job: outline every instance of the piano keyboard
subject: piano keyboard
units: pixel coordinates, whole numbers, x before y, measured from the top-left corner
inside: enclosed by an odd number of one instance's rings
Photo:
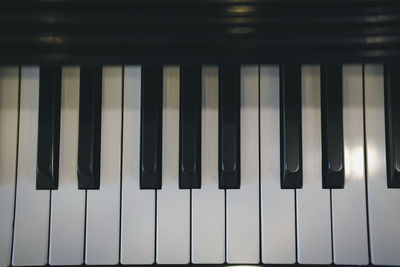
[[[0,67],[0,266],[154,264],[291,264],[400,265],[400,210],[396,204],[400,202],[399,149],[400,125],[398,120],[399,68],[379,64],[329,65],[233,65],[214,66],[115,66],[93,67],[65,66],[61,68],[29,66]]]

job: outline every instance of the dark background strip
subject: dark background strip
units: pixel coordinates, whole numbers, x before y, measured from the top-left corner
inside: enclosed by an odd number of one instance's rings
[[[82,1],[72,0],[5,0],[0,2],[0,64],[20,63],[51,64],[76,64],[93,63],[110,64],[133,63],[160,63],[171,64],[194,63],[211,64],[235,62],[245,63],[310,62],[357,62],[396,61],[400,59],[400,6],[396,0],[329,0],[325,1],[307,0],[300,1],[290,0],[269,0],[265,1],[253,0],[196,0],[192,1],[172,0],[95,0]]]

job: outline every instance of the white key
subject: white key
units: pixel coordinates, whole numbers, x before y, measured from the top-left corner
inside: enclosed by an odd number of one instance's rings
[[[365,186],[364,161],[363,94],[362,71],[362,65],[343,65],[343,126],[344,152],[345,184],[344,189],[332,189],[332,220],[334,259],[335,264],[343,264],[366,265],[369,263],[367,227]]]
[[[332,263],[331,234],[330,190],[326,189],[322,189],[321,144],[321,120],[320,97],[320,70],[319,66],[302,66],[302,128],[303,172],[303,188],[296,190],[297,216],[297,238],[298,262],[302,264],[327,264]]]
[[[371,258],[372,263],[376,265],[400,265],[400,234],[399,230],[400,218],[400,210],[397,205],[400,201],[400,189],[387,189],[386,156],[385,131],[384,98],[384,90],[383,69],[382,65],[369,65],[365,65],[364,75],[365,79],[364,83],[365,97],[365,128],[366,138],[368,190],[369,225]]]
[[[122,105],[122,67],[118,66],[111,67],[103,67],[102,97],[101,146],[100,190],[87,190],[86,247],[86,264],[117,264],[119,260],[120,192],[120,187],[121,147],[121,133],[122,127],[121,123]]]
[[[43,265],[47,264],[48,258],[48,242],[49,224],[50,194],[50,190],[36,190],[36,169],[37,147],[38,118],[39,94],[39,67],[21,67],[20,115],[18,163],[17,178],[17,182],[14,235],[14,244],[12,264],[16,266],[30,265]]]
[[[77,181],[77,165],[78,143],[79,111],[79,67],[63,67],[62,72],[60,132],[59,186],[57,190],[52,190],[51,207],[50,238],[49,263],[52,265],[78,265],[83,264],[85,215],[85,190],[78,190]]]
[[[279,89],[279,66],[261,66],[260,73],[260,118],[261,180],[261,218],[262,262],[273,264],[291,264],[296,262],[295,204],[295,197],[294,190],[282,190],[280,184],[280,122]]]
[[[227,249],[226,261],[229,263],[259,263],[260,259],[259,242],[259,144],[258,114],[259,110],[258,102],[259,84],[258,66],[241,66],[241,95],[240,120],[241,161],[241,184],[240,189],[226,190],[226,205]]]
[[[157,263],[162,264],[187,264],[190,260],[190,190],[179,190],[179,172],[178,174],[179,158],[179,67],[174,66],[164,67],[163,78],[163,102],[162,163],[162,189],[157,191]]]
[[[138,66],[125,67],[124,88],[124,105],[123,150],[122,189],[121,242],[121,264],[150,264],[154,262],[155,254],[155,190],[140,190],[140,177],[139,172],[140,166],[140,143],[141,79],[141,68]]]
[[[17,138],[18,116],[18,107],[19,73],[18,67],[5,67],[0,69],[0,266],[10,266],[12,239],[12,231],[14,215],[15,172],[16,168]]]
[[[202,112],[202,174],[201,189],[192,189],[192,263],[208,263],[213,264],[224,263],[225,259],[225,191],[218,189],[218,68],[209,66],[203,67]]]

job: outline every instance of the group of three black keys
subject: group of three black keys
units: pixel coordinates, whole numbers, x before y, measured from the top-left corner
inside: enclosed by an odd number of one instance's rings
[[[77,177],[79,189],[100,189],[100,172],[102,85],[102,66],[80,66],[80,79],[79,128]],[[201,129],[202,65],[182,65],[180,69],[179,166],[179,188],[184,189],[201,189]],[[322,188],[345,188],[344,170],[342,65],[338,64],[321,65],[321,130],[322,152]],[[162,131],[163,65],[141,66],[141,118],[140,155],[140,189],[162,189]],[[61,66],[44,66],[40,68],[39,97],[39,113],[36,188],[40,190],[53,190],[58,188],[58,175],[61,101]],[[281,173],[280,177],[282,189],[297,189],[302,187],[302,146],[301,105],[301,64],[282,64],[280,68],[280,150]],[[218,151],[219,189],[240,189],[240,64],[231,64],[218,66],[219,84],[219,146]],[[396,65],[384,65],[387,164],[388,188],[400,188],[400,88],[400,67]]]

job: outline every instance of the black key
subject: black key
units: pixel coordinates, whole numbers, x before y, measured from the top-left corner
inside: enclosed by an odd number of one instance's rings
[[[79,116],[79,128],[78,151],[78,185],[79,189],[100,189],[100,168],[101,134],[101,118],[102,96],[102,68],[100,67],[80,67],[80,93]]]
[[[302,145],[301,104],[301,65],[294,64],[292,65],[280,65],[280,139],[281,151],[280,155],[281,169],[281,189],[293,189],[302,187]]]
[[[161,189],[162,181],[162,121],[163,87],[163,68],[160,64],[159,66],[143,66],[141,74],[141,121],[140,166],[140,189]]]
[[[219,189],[240,189],[240,84],[241,80],[240,75],[240,65],[226,65],[222,66],[219,66]]]
[[[321,127],[322,133],[321,137],[322,145],[322,187],[326,189],[344,188],[344,155],[343,132],[343,88],[342,67],[339,63],[335,65],[321,65]]]
[[[400,65],[388,64],[384,66],[384,80],[385,102],[386,150],[387,178],[388,188],[400,188]]]
[[[59,153],[60,131],[61,92],[61,67],[54,67],[46,66],[40,68],[39,97],[38,132],[37,155],[36,182],[36,189],[58,189],[59,169]]]
[[[202,67],[200,66],[181,66],[180,71],[180,138],[179,149],[180,153],[179,162],[179,188],[184,189],[201,188],[201,116],[202,82]]]

